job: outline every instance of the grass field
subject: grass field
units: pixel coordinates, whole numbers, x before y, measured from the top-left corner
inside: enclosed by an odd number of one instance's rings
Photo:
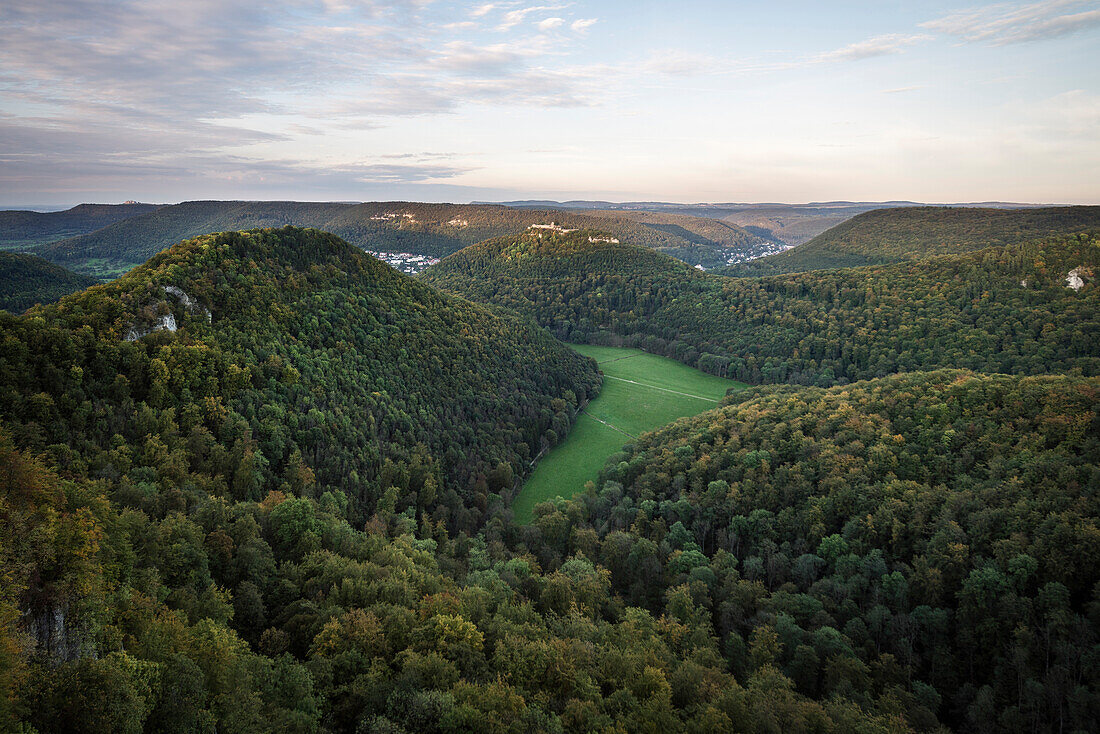
[[[586,406],[566,439],[541,460],[512,505],[517,522],[530,522],[536,504],[558,496],[571,496],[582,491],[586,481],[596,479],[606,460],[639,434],[653,430],[679,418],[696,414],[715,407],[729,389],[743,389],[745,384],[707,374],[670,359],[649,354],[641,350],[588,345],[571,345],[575,350],[597,360],[605,377],[600,395]]]

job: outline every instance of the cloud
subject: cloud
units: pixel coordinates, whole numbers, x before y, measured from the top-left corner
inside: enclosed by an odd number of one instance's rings
[[[327,152],[326,135],[343,136],[392,124],[392,118],[452,113],[469,104],[575,108],[596,103],[603,79],[590,69],[548,62],[569,55],[569,40],[551,39],[544,29],[563,27],[568,21],[549,12],[562,6],[489,3],[472,12],[476,18],[516,10],[531,23],[503,44],[463,40],[471,29],[458,15],[459,25],[448,28],[428,0],[325,0],[312,4],[275,0],[259,6],[239,0],[112,0],[6,0],[0,4],[0,169],[0,195],[7,197],[60,186],[92,188],[96,176],[127,188],[153,186],[157,175],[168,181],[223,175],[280,177],[279,170],[310,174],[310,184],[336,179],[323,173],[334,166],[262,169],[260,158],[283,156],[291,143],[301,142],[300,150]],[[434,180],[470,170],[455,163],[419,160],[376,160],[340,170],[340,176],[380,182]]]
[[[958,12],[921,24],[924,28],[972,42],[983,42],[997,46],[1056,38],[1100,26],[1100,10],[1094,0],[1048,0],[1030,4],[997,4]]]
[[[818,55],[814,60],[819,62],[854,61],[899,53],[906,48],[926,40],[930,40],[931,36],[924,34],[885,34],[850,44],[841,48]]]
[[[170,0],[121,0],[106,4],[90,0],[10,0],[0,6],[0,102],[7,111],[30,106],[43,115],[69,119],[85,116],[144,127],[146,120],[173,121],[183,135],[196,119],[227,119],[263,113],[314,116],[319,99],[367,98],[385,116],[448,111],[469,100],[439,97],[446,89],[459,90],[464,86],[445,83],[448,78],[482,77],[486,83],[498,84],[511,77],[522,78],[531,60],[543,53],[565,53],[534,37],[507,44],[475,44],[446,38],[466,28],[434,27],[420,16],[426,0],[365,0],[353,3],[333,0],[318,6],[301,6],[291,0],[274,0],[259,11],[250,3],[196,0],[181,5]],[[426,86],[421,80],[427,74],[439,75],[444,83]],[[515,10],[522,15],[559,6],[546,5]],[[474,13],[490,13],[501,6],[489,3]]]
[[[285,165],[286,172],[291,175],[299,175],[305,171],[312,177],[331,175],[345,177],[357,182],[397,182],[406,183],[441,180],[455,177],[475,169],[471,167],[461,167],[427,163],[405,164],[355,164],[336,166],[320,167],[311,163],[294,163]]]
[[[678,49],[667,49],[654,52],[651,56],[640,64],[639,68],[648,73],[663,74],[673,76],[689,76],[710,73],[729,67],[729,62],[707,55],[698,54]]]
[[[598,22],[598,19],[594,18],[589,18],[587,19],[579,19],[573,22],[570,27],[575,32],[581,34],[585,33],[589,28]]]
[[[882,90],[882,94],[893,94],[906,93],[926,88],[925,85],[915,85],[911,86],[901,87]]]
[[[532,50],[524,50],[519,47],[504,43],[483,46],[463,41],[454,41],[443,44],[429,64],[438,70],[462,73],[505,74],[518,67],[525,55],[532,54]]]
[[[925,34],[889,34],[869,38],[834,50],[785,61],[775,61],[760,59],[737,59],[712,56],[679,49],[664,49],[651,52],[647,58],[631,65],[630,69],[622,68],[622,72],[639,71],[649,74],[659,74],[672,76],[731,75],[739,76],[793,70],[821,65],[850,62],[900,53],[907,48],[932,38]]]
[[[0,122],[0,192],[82,190],[110,187],[138,190],[186,181],[214,180],[287,185],[308,181],[311,188],[340,189],[358,183],[408,183],[452,179],[476,168],[451,161],[451,154],[418,153],[405,156],[380,156],[375,160],[346,163],[297,160],[270,160],[247,156],[205,152],[183,141],[176,145],[156,132],[122,141],[99,125],[80,130],[74,125],[45,124],[37,119],[28,124],[5,116]],[[223,134],[236,137],[238,131],[226,129]],[[258,133],[252,140],[268,139]]]
[[[539,6],[531,6],[507,11],[504,15],[496,30],[502,32],[507,32],[525,21],[528,15],[535,13],[550,11],[554,11],[562,9],[563,5],[543,5]]]

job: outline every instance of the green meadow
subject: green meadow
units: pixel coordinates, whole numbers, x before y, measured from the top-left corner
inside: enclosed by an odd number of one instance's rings
[[[576,351],[596,359],[605,378],[600,395],[586,406],[566,439],[541,460],[513,503],[513,511],[518,522],[525,523],[532,519],[535,505],[557,496],[571,496],[583,491],[585,482],[595,479],[608,458],[637,436],[680,418],[696,414],[715,407],[730,389],[744,389],[745,384],[704,373],[671,359],[657,356],[635,349],[588,345],[571,345]]]

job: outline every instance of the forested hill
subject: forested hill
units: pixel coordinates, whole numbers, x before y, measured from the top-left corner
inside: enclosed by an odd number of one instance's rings
[[[133,204],[81,204],[70,209],[56,212],[42,212],[19,210],[0,211],[0,248],[25,247],[51,242],[88,233],[122,220],[157,210],[158,204]]]
[[[378,202],[359,204],[296,202],[193,201],[167,207],[117,223],[91,233],[37,248],[36,254],[71,269],[101,276],[116,275],[178,241],[210,232],[287,225],[314,227],[335,233],[355,245],[374,251],[405,252],[441,257],[484,239],[522,232],[531,225],[556,223],[567,228],[596,227],[614,232],[623,242],[660,249],[695,264],[716,268],[738,258],[760,253],[764,240],[735,225],[690,216],[656,215],[639,222],[634,215],[616,212],[599,213],[517,209],[496,205],[461,205],[396,202]]]
[[[988,372],[1032,374],[1080,369],[1089,375],[1100,374],[1100,287],[1100,246],[1095,236],[1072,236],[890,265],[822,271],[758,279],[726,277],[700,273],[676,261],[642,249],[589,240],[592,232],[560,237],[499,238],[461,251],[428,269],[422,276],[429,283],[475,300],[499,304],[533,316],[561,338],[580,342],[619,343],[672,357],[703,370],[753,383],[782,382],[825,385],[909,371],[956,367]],[[1071,270],[1080,278],[1077,291],[1066,283]]]
[[[557,554],[583,553],[609,568],[612,588],[627,604],[658,606],[679,596],[680,616],[714,628],[740,679],[763,666],[774,666],[801,695],[896,703],[896,711],[919,728],[934,727],[933,712],[954,731],[1096,731],[1100,706],[1100,528],[1100,380],[1068,376],[1012,377],[940,371],[896,376],[831,389],[768,387],[726,398],[730,404],[645,435],[609,460],[599,490],[539,507],[527,538],[557,538]]]
[[[96,474],[106,471],[133,492],[170,491],[188,471],[198,473],[192,488],[240,499],[261,499],[260,488],[286,481],[294,489],[303,465],[314,468],[318,492],[338,491],[348,498],[350,518],[367,518],[382,501],[395,511],[428,512],[454,530],[478,528],[491,494],[511,491],[513,480],[546,444],[566,434],[576,405],[599,390],[596,367],[532,324],[440,293],[397,272],[332,235],[311,230],[286,228],[210,235],[179,243],[113,283],[97,286],[17,318],[5,317],[0,412],[11,421],[17,444],[37,450],[70,445],[81,455],[72,460]],[[115,455],[120,440],[144,455]]]
[[[780,253],[722,270],[723,274],[742,277],[772,275],[821,269],[883,264],[946,254],[956,254],[1100,228],[1100,205],[1019,209],[940,207],[915,207],[880,209],[860,214],[822,233],[805,244]]]
[[[445,295],[389,269],[329,234],[289,228],[208,235],[179,244],[121,278],[16,316],[0,313],[0,724],[1,731],[137,733],[144,732],[385,732],[794,731],[892,733],[935,725],[930,696],[912,692],[885,665],[871,697],[840,682],[818,699],[796,692],[774,662],[766,633],[738,648],[695,603],[698,587],[675,588],[658,600],[628,607],[610,588],[624,581],[598,562],[601,542],[590,531],[558,537],[544,520],[546,540],[517,539],[507,523],[507,489],[542,440],[565,434],[576,406],[599,388],[596,367],[530,323]],[[564,542],[585,546],[563,557]],[[639,568],[651,568],[643,547]]]
[[[34,256],[4,252],[0,252],[0,309],[18,313],[38,303],[50,303],[64,296],[97,283],[96,279],[72,272]]]

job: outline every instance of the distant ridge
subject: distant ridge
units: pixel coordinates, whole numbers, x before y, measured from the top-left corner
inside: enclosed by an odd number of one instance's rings
[[[592,209],[660,212],[720,219],[742,227],[764,238],[792,246],[800,245],[831,228],[859,214],[876,209],[921,206],[928,206],[919,202],[896,200],[874,202],[840,200],[800,203],[767,202],[683,203],[644,201],[614,203],[603,201],[574,200],[563,202],[548,200],[519,200],[501,203],[515,208],[545,207],[584,210]],[[1002,202],[977,202],[963,204],[953,203],[937,205],[955,207],[1032,208],[1050,205]]]
[[[0,210],[0,249],[23,248],[85,234],[126,219],[153,211],[161,205],[140,203],[118,204],[89,204],[85,203],[60,211]]]
[[[533,206],[559,208],[618,209],[639,209],[643,208],[664,209],[702,208],[707,209],[749,209],[765,207],[772,208],[815,208],[865,206],[878,208],[920,206],[955,207],[1032,208],[1054,206],[1050,204],[996,201],[936,203],[922,202],[908,200],[862,201],[836,200],[799,203],[781,202],[705,202],[683,203],[655,201],[637,201],[615,202],[600,200],[516,200],[498,202],[473,200],[472,204],[485,205],[493,204],[516,207],[529,207]]]
[[[727,221],[668,213],[650,216],[620,211],[583,211],[556,209],[525,209],[495,205],[435,204],[396,201],[353,204],[332,202],[192,201],[164,207],[115,223],[98,230],[36,248],[34,252],[48,260],[80,272],[107,278],[123,272],[179,241],[211,232],[291,225],[312,227],[332,232],[358,247],[376,252],[401,252],[440,258],[481,240],[522,232],[532,225],[556,222],[570,228],[596,228],[612,232],[624,242],[654,248],[693,264],[712,268],[775,251],[768,247],[768,239]]]
[[[799,247],[747,263],[733,265],[723,273],[738,276],[760,276],[832,268],[874,265],[921,259],[937,255],[964,253],[989,247],[1014,244],[1034,239],[1089,230],[1100,226],[1100,206],[1042,207],[1003,209],[984,207],[922,206],[874,210],[860,214],[825,232]]]

